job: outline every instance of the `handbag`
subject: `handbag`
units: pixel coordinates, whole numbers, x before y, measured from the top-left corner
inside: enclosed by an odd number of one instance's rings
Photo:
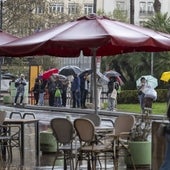
[[[118,90],[114,89],[113,90],[110,97],[114,99],[118,98],[117,97],[117,91]]]
[[[61,92],[59,88],[57,88],[55,92],[55,97],[61,97]]]

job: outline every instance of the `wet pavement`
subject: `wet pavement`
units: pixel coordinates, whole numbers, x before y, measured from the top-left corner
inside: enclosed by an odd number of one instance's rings
[[[25,154],[25,161],[24,166],[20,166],[20,158],[19,149],[15,147],[13,152],[14,154],[12,163],[9,165],[4,165],[4,163],[0,162],[0,170],[47,170],[52,169],[52,164],[54,159],[55,153],[47,153],[40,151],[40,160],[38,160],[39,164],[39,165],[36,164],[37,160],[36,161],[35,142],[34,144],[35,136],[35,131],[33,125],[27,125],[25,128],[25,145],[26,147],[24,148]],[[75,118],[80,116],[80,114],[76,113],[76,114],[65,112],[55,112],[43,110],[33,110],[22,108],[17,108],[5,106],[2,105],[1,108],[7,111],[7,115],[8,117],[11,112],[20,112],[22,115],[27,112],[30,113],[30,112],[35,114],[36,118],[39,119],[40,131],[41,132],[45,130],[48,130],[50,120],[55,117],[65,117],[69,116],[71,119],[75,119]],[[56,164],[55,169],[58,170],[62,170],[63,168],[63,162],[59,160]],[[81,169],[82,170],[87,169],[86,164],[86,162]],[[148,170],[151,168],[139,168],[137,169],[144,170]],[[108,169],[114,169],[112,164],[111,166]],[[110,114],[110,117],[114,118],[114,116]],[[17,118],[19,116],[17,115],[13,115]],[[32,118],[31,115],[27,118]]]

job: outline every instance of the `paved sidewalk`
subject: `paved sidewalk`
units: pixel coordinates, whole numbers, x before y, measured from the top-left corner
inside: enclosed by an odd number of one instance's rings
[[[33,141],[34,139],[34,132],[32,127],[31,126],[27,126],[25,130],[27,131],[26,136],[26,143],[25,154],[25,158],[26,162],[24,166],[20,166],[19,151],[17,148],[14,151],[14,158],[12,164],[9,166],[5,168],[7,169],[2,168],[1,163],[0,164],[0,170],[7,170],[5,169],[12,170],[47,170],[51,169],[55,154],[51,153],[42,153],[41,151],[40,158],[40,163],[37,167],[36,165],[35,154],[35,146]],[[75,113],[73,109],[71,114],[70,108],[63,108],[43,107],[39,107],[28,105],[24,108],[9,107],[7,106],[1,105],[1,109],[3,109],[7,111],[9,117],[9,113],[13,111],[18,111],[22,113],[27,112],[34,112],[36,116],[36,118],[40,120],[40,130],[46,130],[51,119],[55,117],[65,117],[69,115],[73,119],[83,114],[93,112],[93,110],[91,109],[79,109],[75,110],[78,111]],[[119,115],[122,113],[118,112],[114,112],[116,113],[105,111],[101,111],[101,115],[105,117],[109,117],[110,119],[115,117],[115,115]],[[63,168],[60,161],[60,167],[59,165],[54,168],[57,170],[63,169]],[[147,168],[143,168],[139,170],[150,170]],[[83,170],[88,169],[85,167],[80,169]],[[113,169],[113,165],[112,167],[107,170]]]

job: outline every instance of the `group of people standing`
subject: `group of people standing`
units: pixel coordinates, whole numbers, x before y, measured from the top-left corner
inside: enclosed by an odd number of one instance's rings
[[[89,93],[90,87],[89,75],[85,73],[81,76],[74,74],[71,82],[70,83],[68,79],[64,80],[60,80],[59,77],[55,76],[54,78],[53,74],[48,80],[44,80],[41,78],[37,78],[35,79],[35,83],[32,91],[34,92],[35,105],[40,105],[40,106],[44,105],[44,95],[46,91],[47,90],[49,97],[49,106],[64,107],[66,106],[67,100],[67,91],[68,87],[70,87],[71,95],[71,103],[72,101],[71,107],[74,108],[80,108],[84,109],[86,108],[87,98]],[[113,89],[116,89],[116,92],[119,88],[119,83],[116,79],[115,77],[111,77],[107,87],[108,87],[107,95],[108,97],[108,110],[113,111],[116,105],[117,101],[117,97],[112,97],[111,93],[112,93]],[[97,106],[99,110],[101,107],[100,101],[103,85],[98,76],[96,84],[97,86]]]
[[[60,80],[58,76],[50,76],[47,80],[40,77],[36,77],[32,91],[34,95],[35,105],[43,106],[44,104],[44,100],[45,94],[47,91],[49,98],[49,106],[64,107],[66,107],[67,101],[67,91],[68,87],[70,87],[71,95],[71,103],[72,101],[71,107],[74,108],[80,108],[84,109],[88,106],[86,106],[87,101],[87,97],[89,93],[90,87],[89,75],[85,73],[81,76],[74,74],[71,82],[67,79],[61,79]],[[110,77],[107,87],[108,87],[107,95],[108,99],[108,110],[113,111],[115,108],[117,101],[117,96],[112,97],[112,92],[113,92],[115,88],[116,92],[119,88],[119,83],[116,79],[116,77]],[[16,94],[14,101],[15,106],[20,95],[20,105],[24,104],[23,103],[25,88],[26,82],[25,78],[23,74],[21,74],[19,78],[15,80]],[[97,77],[96,87],[97,89],[97,108],[100,109],[101,107],[100,101],[101,99],[101,94],[103,86],[102,82],[100,81],[100,77]]]
[[[59,77],[56,77],[52,76],[47,80],[45,80],[41,78],[37,78],[36,77],[35,82],[32,92],[33,90],[35,102],[35,105],[40,105],[40,106],[44,105],[44,97],[46,90],[48,91],[49,99],[49,106],[54,106],[59,107],[63,106],[64,108],[66,105],[66,94],[68,83],[68,81],[64,80],[63,81],[59,80]]]

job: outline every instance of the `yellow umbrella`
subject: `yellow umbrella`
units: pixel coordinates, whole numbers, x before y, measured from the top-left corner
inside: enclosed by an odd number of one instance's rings
[[[170,80],[170,71],[166,71],[168,72],[163,72],[161,76],[160,80],[167,82]]]

